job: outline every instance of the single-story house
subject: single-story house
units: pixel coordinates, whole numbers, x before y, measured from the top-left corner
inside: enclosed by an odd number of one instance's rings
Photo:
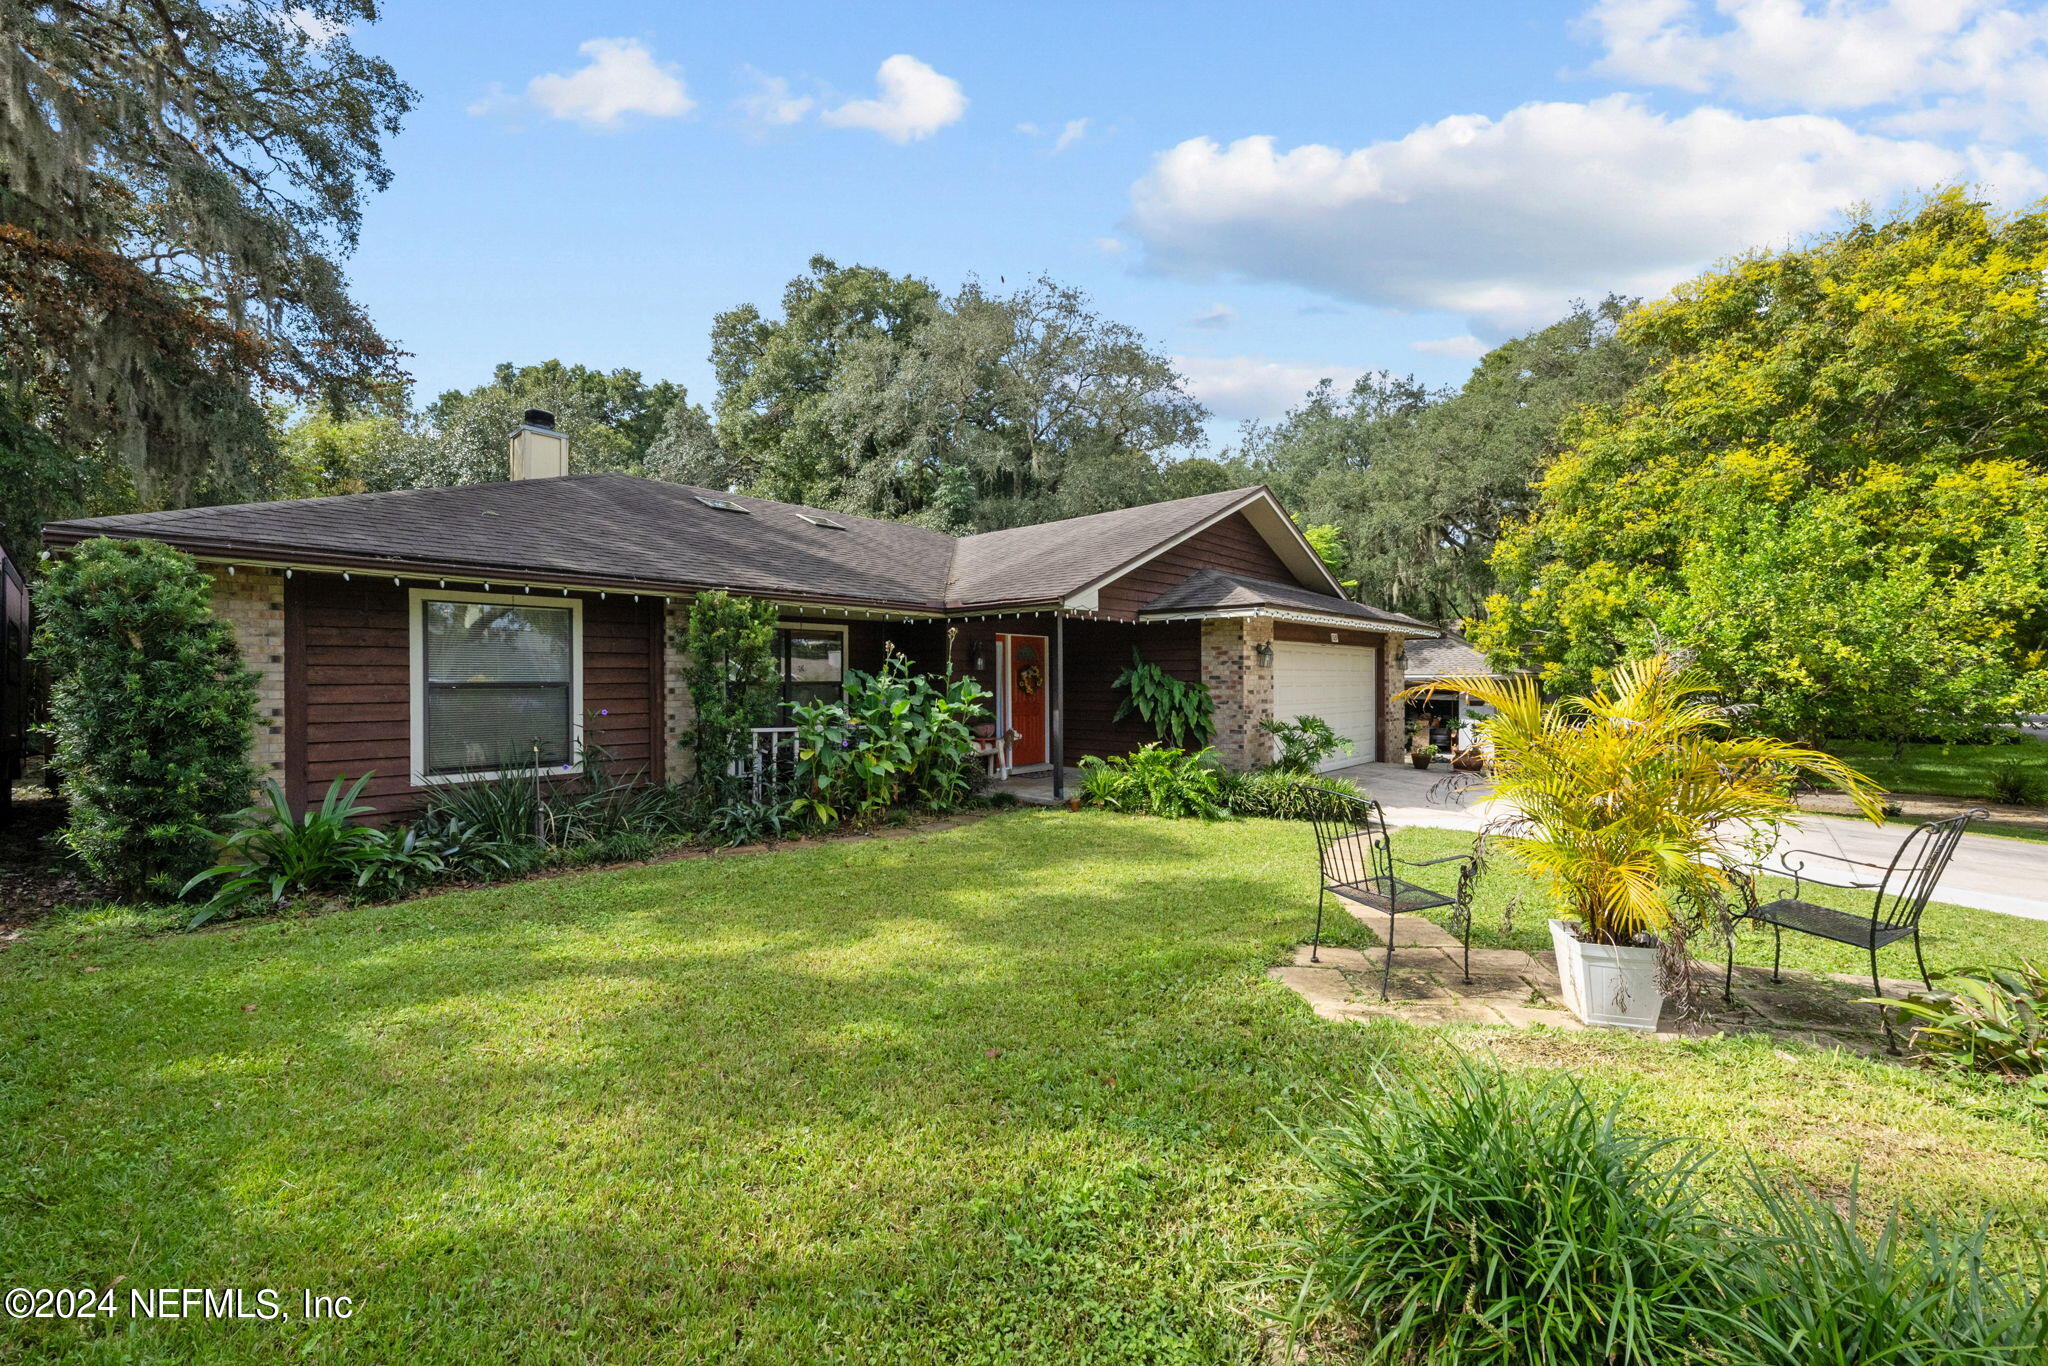
[[[1415,640],[1406,653],[1404,664],[1404,687],[1412,688],[1456,677],[1503,677],[1492,669],[1483,654],[1459,633],[1447,630],[1431,638]],[[1410,699],[1406,722],[1414,729],[1416,744],[1432,744],[1447,754],[1466,746],[1470,720],[1491,711],[1462,691],[1437,691],[1425,699]]]
[[[417,811],[432,786],[480,778],[518,750],[571,772],[587,741],[655,779],[687,773],[691,704],[674,639],[695,593],[716,588],[776,602],[785,702],[837,695],[847,669],[875,670],[891,644],[923,669],[973,673],[994,695],[1014,771],[1059,770],[1080,756],[1123,753],[1157,737],[1133,715],[1118,722],[1114,678],[1137,656],[1213,693],[1218,754],[1230,765],[1253,766],[1271,755],[1261,719],[1316,713],[1354,741],[1358,758],[1394,758],[1400,747],[1404,641],[1435,632],[1415,619],[1348,600],[1268,489],[1255,487],[960,538],[924,528],[619,474],[569,474],[566,442],[538,410],[512,436],[511,480],[499,483],[157,512],[50,523],[43,537],[57,551],[92,537],[151,538],[188,551],[214,576],[214,602],[261,681],[255,760],[299,804],[316,801],[332,779],[375,773],[363,796],[381,814]]]

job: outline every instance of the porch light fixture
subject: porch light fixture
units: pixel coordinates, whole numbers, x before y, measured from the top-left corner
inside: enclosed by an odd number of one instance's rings
[[[1254,646],[1254,654],[1260,666],[1271,666],[1274,658],[1274,648],[1269,642],[1261,642]]]

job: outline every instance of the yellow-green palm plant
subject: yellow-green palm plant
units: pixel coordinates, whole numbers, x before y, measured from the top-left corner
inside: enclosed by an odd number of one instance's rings
[[[1878,786],[1830,755],[1771,738],[1730,736],[1730,710],[1710,696],[1715,690],[1704,675],[1661,654],[1623,664],[1600,691],[1545,704],[1532,678],[1457,677],[1409,690],[1403,697],[1462,691],[1497,711],[1477,725],[1490,746],[1488,766],[1499,811],[1488,835],[1542,880],[1580,924],[1582,938],[1612,945],[1672,929],[1682,901],[1728,887],[1722,864],[1732,844],[1764,833],[1796,811],[1789,780],[1801,772],[1827,780],[1846,792],[1872,821],[1881,820]]]

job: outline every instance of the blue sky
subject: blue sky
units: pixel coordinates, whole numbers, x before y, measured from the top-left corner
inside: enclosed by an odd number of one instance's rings
[[[1157,4],[672,6],[642,3],[519,5],[401,4],[354,41],[392,61],[422,98],[389,152],[395,183],[372,203],[351,271],[361,301],[412,357],[421,397],[481,381],[495,362],[560,359],[678,380],[709,401],[708,330],[714,313],[746,300],[769,307],[813,252],[923,276],[949,290],[970,274],[1014,284],[1042,271],[1087,289],[1105,314],[1135,326],[1181,360],[1225,440],[1240,419],[1276,417],[1315,378],[1385,368],[1455,382],[1481,348],[1608,290],[1654,294],[1721,255],[1825,228],[1849,202],[1884,202],[1942,180],[1971,180],[2014,202],[2041,194],[2039,131],[2048,112],[2048,23],[2040,9],[1966,0],[1615,0],[1575,4]]]

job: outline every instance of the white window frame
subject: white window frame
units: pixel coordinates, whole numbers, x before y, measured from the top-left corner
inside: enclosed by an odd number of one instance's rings
[[[446,601],[559,609],[566,607],[571,612],[572,642],[569,743],[572,760],[568,765],[550,766],[548,773],[571,776],[583,773],[584,659],[584,603],[580,597],[541,597],[535,594],[483,593],[436,589],[411,589],[408,607],[410,667],[410,780],[414,788],[490,780],[529,770],[497,770],[443,774],[425,773],[427,688],[423,602]]]
[[[846,624],[796,619],[778,619],[777,630],[794,630],[809,633],[833,632],[839,635],[841,640],[841,697],[844,698],[846,677],[852,668],[850,660],[850,630]],[[782,699],[782,690],[788,680],[782,673],[784,662],[781,652],[778,648],[777,658],[778,674],[777,684],[778,692],[777,704],[779,712]]]

